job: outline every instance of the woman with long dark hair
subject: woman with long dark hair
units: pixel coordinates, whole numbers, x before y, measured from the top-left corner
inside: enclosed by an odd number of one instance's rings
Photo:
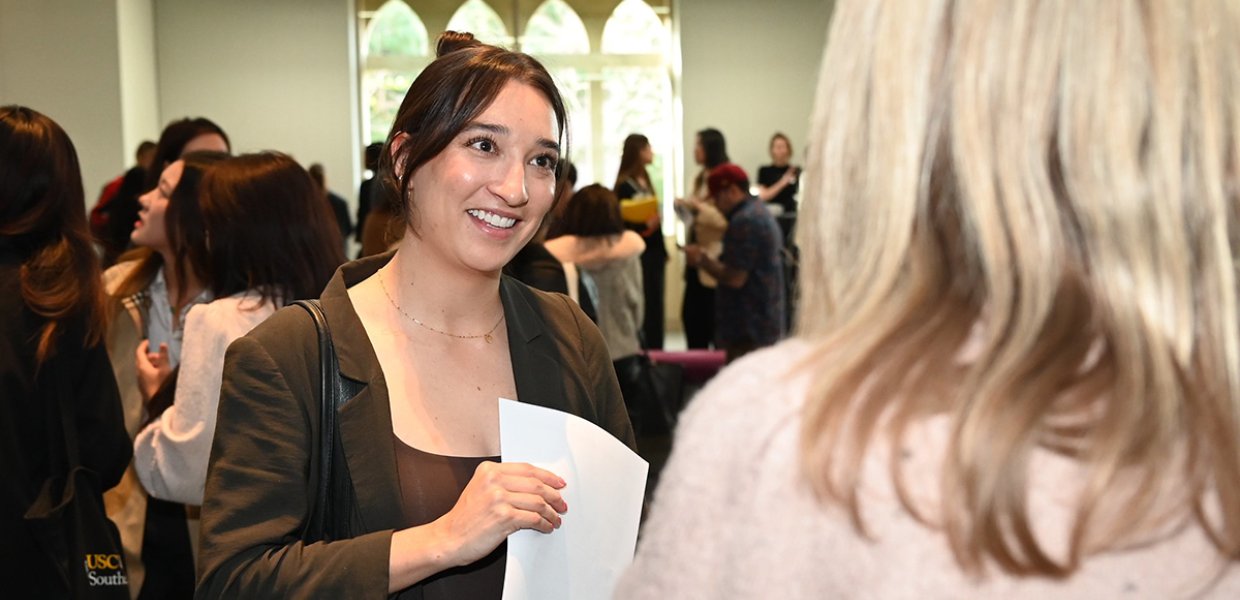
[[[713,168],[730,161],[727,153],[725,137],[718,129],[707,128],[697,132],[694,153],[694,161],[702,167],[694,179],[693,189],[687,197],[678,200],[677,204],[692,215],[692,226],[688,232],[688,242],[702,247],[704,254],[717,259],[722,254],[722,240],[728,222],[710,199],[706,184],[706,176]],[[688,349],[708,349],[715,341],[715,294],[716,280],[703,270],[686,265],[684,272],[685,288],[681,314]]]
[[[530,56],[477,42],[472,35],[447,32],[438,41],[437,56],[410,86],[385,145],[379,169],[388,197],[395,198],[407,231],[396,250],[343,265],[319,299],[340,368],[321,375],[318,327],[302,307],[285,308],[230,347],[225,368],[203,514],[200,591],[204,596],[501,598],[507,535],[523,528],[550,533],[566,518],[562,478],[526,463],[499,463],[499,396],[552,408],[591,420],[631,446],[634,441],[607,350],[599,331],[568,297],[533,290],[500,271],[538,230],[556,195],[558,157],[567,152],[564,102],[546,69]],[[346,515],[349,531],[335,532],[327,542],[308,531],[319,490],[320,377],[339,378],[352,397],[339,412],[338,432],[347,466],[342,483],[357,493]]]
[[[184,254],[189,264],[201,266],[212,301],[192,308],[186,317],[182,357],[173,404],[139,433],[135,441],[135,468],[144,486],[153,497],[200,506],[214,431],[224,354],[229,343],[248,332],[285,304],[316,295],[343,259],[339,233],[307,172],[288,156],[276,153],[243,155],[219,163],[204,175],[195,201],[173,203],[168,207],[169,237],[178,254]]]
[[[139,196],[148,193],[156,188],[165,169],[185,154],[193,152],[208,152],[229,153],[231,148],[229,137],[219,125],[204,117],[178,119],[168,124],[164,129],[156,146],[154,157],[143,178],[127,178],[114,200],[106,207],[107,223],[106,230],[100,242],[103,247],[105,266],[110,266],[130,247],[131,237],[140,209]]]
[[[131,238],[135,247],[104,273],[103,279],[108,298],[109,327],[105,339],[120,392],[127,433],[134,438],[147,421],[158,416],[174,395],[176,378],[172,374],[180,363],[184,321],[191,307],[212,299],[203,264],[191,264],[187,255],[173,247],[167,215],[171,205],[197,202],[198,185],[204,173],[227,156],[220,152],[192,152],[166,166],[156,186],[139,198],[141,208]],[[110,517],[117,523],[123,543],[131,588],[154,597],[183,595],[193,587],[192,539],[184,506],[149,498],[132,467],[106,498]],[[181,226],[199,230],[201,222]]]
[[[661,227],[661,212],[656,201],[655,213],[640,223],[625,222],[627,227],[639,233],[647,246],[641,257],[645,306],[642,329],[644,346],[649,349],[661,349],[664,344],[664,297],[666,264],[668,257]],[[652,147],[647,137],[640,134],[631,134],[625,139],[619,168],[613,189],[619,201],[623,201],[640,197],[657,198],[648,170],[654,156]]]
[[[0,579],[29,597],[68,597],[87,590],[73,590],[85,557],[64,555],[65,549],[56,550],[27,517],[37,498],[57,490],[42,489],[51,478],[66,476],[71,459],[66,435],[73,436],[78,452],[77,461],[93,475],[99,489],[77,488],[75,502],[98,503],[98,515],[103,515],[102,492],[118,483],[131,455],[117,389],[103,341],[106,316],[99,268],[87,224],[83,187],[76,152],[68,136],[53,120],[27,107],[0,106],[0,390],[0,515]],[[100,593],[115,585],[122,596],[126,593],[124,577],[109,578]],[[72,426],[65,432],[62,419]]]

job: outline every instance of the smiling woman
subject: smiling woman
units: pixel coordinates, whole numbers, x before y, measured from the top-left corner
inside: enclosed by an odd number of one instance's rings
[[[351,495],[350,528],[323,542],[307,533],[318,487],[319,355],[317,329],[300,307],[279,312],[229,348],[203,508],[201,591],[208,597],[366,597],[499,598],[503,587],[506,536],[522,528],[553,533],[569,510],[559,491],[565,484],[556,474],[526,464],[500,463],[498,398],[507,396],[590,419],[632,447],[635,443],[605,344],[597,328],[567,297],[539,292],[501,275],[501,270],[537,231],[557,192],[556,164],[566,148],[564,103],[544,66],[528,56],[477,42],[472,35],[447,32],[439,39],[437,57],[410,86],[380,160],[379,177],[405,223],[406,233],[395,251],[344,265],[320,298],[340,368],[337,374],[353,393],[337,417]]]

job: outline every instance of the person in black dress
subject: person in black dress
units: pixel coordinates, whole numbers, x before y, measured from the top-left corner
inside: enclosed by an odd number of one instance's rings
[[[628,228],[638,232],[647,245],[642,255],[643,288],[645,309],[642,328],[644,347],[648,349],[662,349],[664,344],[664,297],[666,264],[668,257],[661,226],[661,210],[657,207],[653,215],[641,223],[625,222]],[[614,187],[617,198],[621,201],[643,196],[656,196],[647,168],[654,158],[653,150],[647,137],[640,134],[631,134],[625,140],[621,160]]]

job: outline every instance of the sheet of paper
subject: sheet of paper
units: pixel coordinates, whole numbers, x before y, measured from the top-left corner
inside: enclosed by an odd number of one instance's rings
[[[501,459],[505,462],[526,462],[555,473],[567,482],[562,491],[568,507],[560,528],[547,535],[534,530],[521,530],[508,537],[507,556],[503,600],[570,600],[610,599],[618,578],[633,559],[648,468],[648,463],[609,433],[590,422],[564,412],[500,398]]]

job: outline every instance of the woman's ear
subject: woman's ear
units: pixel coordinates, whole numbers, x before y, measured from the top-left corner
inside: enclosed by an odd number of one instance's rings
[[[403,174],[405,161],[404,156],[401,151],[410,138],[409,134],[405,132],[399,132],[392,140],[389,146],[389,156],[392,161],[394,174],[398,176]]]

